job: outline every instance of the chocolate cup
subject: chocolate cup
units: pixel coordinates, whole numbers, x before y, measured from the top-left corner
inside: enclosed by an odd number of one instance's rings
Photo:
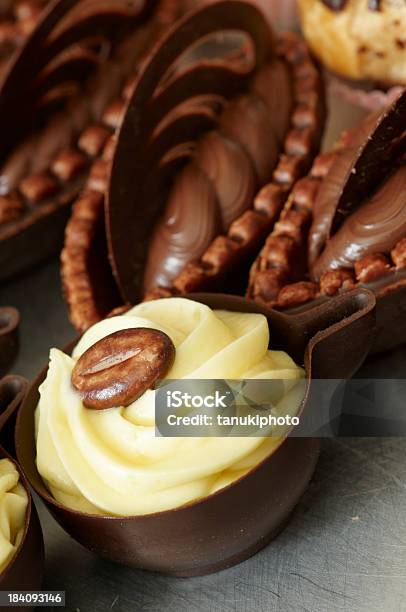
[[[17,357],[19,346],[19,334],[20,316],[18,310],[12,307],[2,307],[0,310],[0,378],[5,375]]]
[[[28,387],[28,383],[25,379],[18,376],[9,375],[0,380],[0,436],[2,445],[0,449],[0,459],[8,459],[14,463],[19,473],[20,481],[28,494],[28,503],[25,528],[23,537],[15,556],[0,575],[0,590],[8,592],[19,590],[35,591],[40,589],[42,581],[44,564],[44,548],[42,532],[37,512],[30,493],[29,484],[21,469],[13,458],[14,454],[14,445],[13,434],[16,413],[23,399]],[[15,607],[6,607],[1,610],[15,610]]]
[[[52,498],[37,471],[34,424],[34,414],[39,398],[38,388],[46,376],[46,367],[32,385],[18,414],[16,433],[17,456],[30,483],[43,500],[54,517],[67,533],[83,545],[100,556],[123,564],[176,576],[190,576],[208,574],[234,565],[248,558],[267,544],[282,529],[307,486],[315,468],[319,452],[319,441],[313,438],[287,437],[270,456],[239,480],[206,498],[175,509],[142,516],[126,517],[110,517],[84,514],[64,507]],[[239,297],[210,294],[196,294],[188,297],[214,308],[228,309],[232,311],[262,313],[267,317],[271,328],[272,347],[283,348],[298,361],[305,364],[309,382],[301,413],[302,417],[319,408],[311,379],[318,377],[344,378],[352,375],[360,365],[368,351],[374,323],[375,300],[372,294],[364,289],[344,295],[333,307],[328,303],[313,309],[311,313],[294,317],[271,310]]]

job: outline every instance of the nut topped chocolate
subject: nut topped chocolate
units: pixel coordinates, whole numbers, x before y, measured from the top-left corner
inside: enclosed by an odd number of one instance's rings
[[[22,541],[26,526],[26,516],[28,505],[28,496],[26,491],[19,481],[19,474],[13,462],[8,459],[0,459],[0,574],[6,570],[8,566],[12,561]]]
[[[36,442],[38,470],[52,495],[63,506],[92,514],[127,516],[141,515],[172,509],[206,497],[242,477],[272,453],[282,441],[280,437],[160,437],[155,435],[155,394],[151,387],[157,371],[165,380],[186,379],[196,381],[216,379],[250,380],[276,378],[283,381],[274,407],[293,415],[298,414],[304,394],[303,371],[285,352],[269,350],[270,330],[265,316],[261,314],[213,310],[205,305],[184,298],[169,298],[140,304],[124,314],[97,323],[84,334],[70,356],[52,348],[48,374],[40,389],[40,399],[36,414],[37,430]],[[116,399],[116,406],[108,410],[92,410],[85,406],[89,385],[94,396],[97,389],[107,397]],[[134,355],[153,366],[146,381],[144,368],[132,368]],[[147,338],[150,352],[147,356],[144,342]],[[104,368],[103,355],[111,368]],[[88,379],[83,386],[81,376]],[[123,366],[126,370],[123,384]],[[104,345],[109,346],[108,355]]]

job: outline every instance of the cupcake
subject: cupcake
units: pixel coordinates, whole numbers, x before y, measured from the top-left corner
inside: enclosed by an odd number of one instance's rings
[[[284,316],[238,297],[203,294],[195,298],[169,298],[147,302],[94,325],[67,351],[52,350],[49,366],[42,372],[29,391],[18,416],[16,436],[18,458],[31,483],[63,528],[96,554],[124,564],[174,575],[188,576],[214,572],[244,560],[266,545],[282,529],[309,482],[317,460],[319,443],[314,437],[293,435],[293,426],[271,426],[266,435],[259,429],[247,436],[222,435],[210,424],[210,435],[158,435],[163,413],[157,410],[159,393],[175,380],[177,384],[191,381],[194,395],[222,380],[243,380],[247,383],[275,379],[279,381],[271,396],[261,398],[262,409],[272,406],[272,414],[296,416],[302,422],[328,408],[325,397],[322,402],[308,377],[345,377],[352,374],[365,356],[373,323],[373,300],[366,290],[342,296],[332,310],[329,303],[293,323]],[[186,398],[176,416],[189,415]],[[341,358],[351,343],[351,351]]]
[[[374,346],[375,351],[386,350],[406,341],[406,336],[402,332],[406,285],[405,269],[406,265],[406,220],[404,203],[406,195],[405,136],[406,112],[406,93],[402,93],[384,112],[373,115],[357,128],[344,133],[337,147],[316,159],[309,177],[298,182],[276,228],[268,238],[264,248],[252,268],[248,295],[253,299],[284,310],[310,306],[316,301],[330,299],[357,286],[365,286],[377,295],[377,333]],[[307,225],[302,234],[296,234],[290,229],[290,218],[297,202],[307,209]]]
[[[276,220],[294,182],[308,170],[319,148],[325,117],[324,94],[321,77],[302,39],[291,33],[276,36],[255,3],[238,0],[223,0],[205,5],[188,14],[172,28],[150,56],[131,96],[112,158],[111,176],[105,185],[107,196],[86,192],[77,202],[67,228],[62,260],[62,280],[72,322],[81,331],[96,322],[121,302],[136,303],[141,299],[208,290],[243,292],[250,264]],[[240,31],[245,43],[235,40],[235,31]],[[207,52],[205,56],[195,53],[203,47]]]
[[[378,0],[371,2],[364,0],[335,1],[323,0],[299,0],[300,13],[303,31],[314,53],[327,68],[334,74],[349,80],[348,85],[345,81],[334,78],[332,82],[333,89],[341,93],[351,101],[370,110],[381,108],[390,102],[406,84],[406,6],[402,0]],[[367,82],[369,86],[362,88],[357,87],[356,82]],[[382,91],[369,91],[375,87],[382,87]]]

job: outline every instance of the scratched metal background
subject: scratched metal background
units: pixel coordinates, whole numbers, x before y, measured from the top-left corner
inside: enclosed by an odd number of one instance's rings
[[[45,536],[47,556],[44,589],[67,591],[67,610],[85,612],[212,612],[274,612],[334,612],[338,611],[359,612],[406,612],[406,439],[386,439],[349,439],[325,440],[315,477],[288,527],[269,547],[239,566],[208,577],[189,579],[171,579],[125,568],[98,559],[67,537],[41,505],[40,512]],[[28,276],[0,288],[0,304],[16,305],[22,313],[22,347],[15,371],[31,378],[45,362],[50,346],[61,346],[73,337],[61,296],[57,263],[53,262]],[[371,360],[364,367],[362,375],[366,377],[382,376],[404,378],[406,371],[406,348]],[[340,116],[334,114],[328,130],[328,143],[332,142],[342,126],[357,120],[356,113],[340,104]]]

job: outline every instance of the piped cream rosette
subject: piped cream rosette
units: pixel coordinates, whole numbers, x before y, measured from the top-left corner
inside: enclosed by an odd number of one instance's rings
[[[196,302],[180,298],[170,298],[140,304],[123,315],[107,319],[95,325],[85,333],[70,357],[57,349],[51,350],[48,374],[40,389],[40,400],[36,414],[37,452],[38,470],[55,499],[63,505],[86,513],[122,516],[141,515],[171,509],[205,497],[238,479],[269,455],[281,441],[275,437],[207,437],[203,438],[155,437],[155,392],[150,390],[127,408],[119,407],[102,411],[90,410],[84,407],[79,394],[71,385],[71,376],[75,363],[86,350],[102,338],[122,329],[144,327],[161,330],[171,338],[176,348],[176,359],[166,379],[283,379],[286,383],[286,392],[280,400],[291,414],[298,411],[303,395],[303,385],[296,392],[295,381],[303,381],[304,373],[285,352],[268,350],[269,332],[267,320],[263,315],[218,311]]]
[[[15,555],[22,540],[25,528],[28,499],[27,493],[23,486],[19,483],[19,474],[14,464],[9,459],[2,459],[0,462],[0,573],[4,571],[12,560]]]

